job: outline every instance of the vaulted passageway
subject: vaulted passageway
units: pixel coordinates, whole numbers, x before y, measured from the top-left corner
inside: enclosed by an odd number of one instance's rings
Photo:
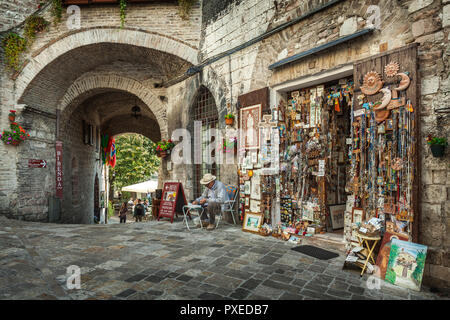
[[[161,44],[148,48],[138,40],[131,44],[129,39],[103,38],[97,43],[92,43],[92,39],[84,39],[86,43],[68,44],[65,52],[60,42],[67,42],[66,38],[60,40],[36,55],[33,62],[25,67],[28,71],[18,76],[16,94],[19,102],[34,112],[24,113],[24,120],[28,128],[42,128],[44,123],[48,124],[45,146],[36,141],[30,141],[31,148],[24,151],[26,158],[55,159],[54,141],[61,141],[63,146],[63,190],[61,200],[55,199],[59,204],[58,221],[68,223],[94,223],[94,198],[99,196],[95,193],[107,194],[107,172],[102,161],[102,136],[112,137],[124,133],[135,133],[143,135],[155,142],[168,138],[167,110],[168,106],[167,90],[162,84],[182,75],[192,63],[172,53],[174,48],[166,49],[160,48]],[[48,172],[45,177],[46,188],[40,187],[42,176],[30,176],[29,171],[24,168],[19,170],[19,190],[23,188],[28,191],[24,198],[18,198],[17,207],[26,214],[25,219],[35,220],[36,210],[42,211],[42,220],[46,220],[45,213],[49,211],[47,203],[52,194],[45,190],[52,190],[55,179],[55,172]],[[96,177],[99,177],[99,190],[93,193]],[[39,59],[44,59],[46,64],[40,64]],[[45,59],[40,56],[46,51]],[[37,117],[35,113],[40,113],[41,117]]]

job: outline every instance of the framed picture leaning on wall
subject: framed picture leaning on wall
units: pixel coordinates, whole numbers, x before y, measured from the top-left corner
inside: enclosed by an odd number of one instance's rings
[[[245,212],[244,220],[243,223],[242,230],[247,232],[258,233],[263,221],[264,217],[262,213]]]

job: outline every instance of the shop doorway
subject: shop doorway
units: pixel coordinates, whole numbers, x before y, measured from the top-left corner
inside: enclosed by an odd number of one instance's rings
[[[351,164],[349,156],[351,130],[351,112],[353,100],[353,71],[350,65],[337,70],[328,72],[319,76],[313,76],[293,82],[273,87],[277,101],[282,101],[278,106],[279,119],[282,124],[280,131],[280,185],[282,186],[280,196],[280,222],[289,225],[302,225],[301,230],[313,233],[316,237],[344,243],[345,212],[348,193],[347,182]]]

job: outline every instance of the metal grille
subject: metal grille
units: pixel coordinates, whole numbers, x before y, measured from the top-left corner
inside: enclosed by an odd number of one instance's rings
[[[210,137],[208,130],[212,128],[218,128],[218,114],[214,99],[211,93],[206,87],[202,86],[194,103],[193,112],[193,119],[196,121],[202,121],[201,137],[202,159],[202,164],[193,164],[194,176],[194,197],[196,198],[200,196],[203,190],[200,184],[201,179],[205,173],[210,173],[214,175],[219,179],[220,173],[219,166],[215,163],[209,165],[206,161],[208,157],[207,152],[207,147],[209,143],[214,141],[214,137]],[[215,150],[212,150],[211,156],[215,157]]]

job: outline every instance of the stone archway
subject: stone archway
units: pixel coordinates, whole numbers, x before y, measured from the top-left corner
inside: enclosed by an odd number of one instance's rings
[[[155,50],[176,56],[194,65],[198,63],[198,50],[184,42],[176,39],[153,32],[138,30],[107,27],[105,28],[97,28],[81,29],[67,34],[55,39],[33,53],[16,79],[16,99],[20,101],[29,83],[48,65],[71,50],[73,50],[91,45],[105,43],[120,44],[141,47]]]
[[[150,110],[155,116],[160,129],[162,139],[163,138],[167,138],[168,133],[167,124],[166,106],[151,92],[149,88],[145,86],[139,81],[123,76],[111,74],[104,75],[94,75],[80,78],[76,82],[72,84],[58,104],[60,112],[70,115],[73,110],[77,107],[80,102],[88,96],[95,94],[95,90],[106,90],[110,89],[123,91],[133,95],[140,99]]]

